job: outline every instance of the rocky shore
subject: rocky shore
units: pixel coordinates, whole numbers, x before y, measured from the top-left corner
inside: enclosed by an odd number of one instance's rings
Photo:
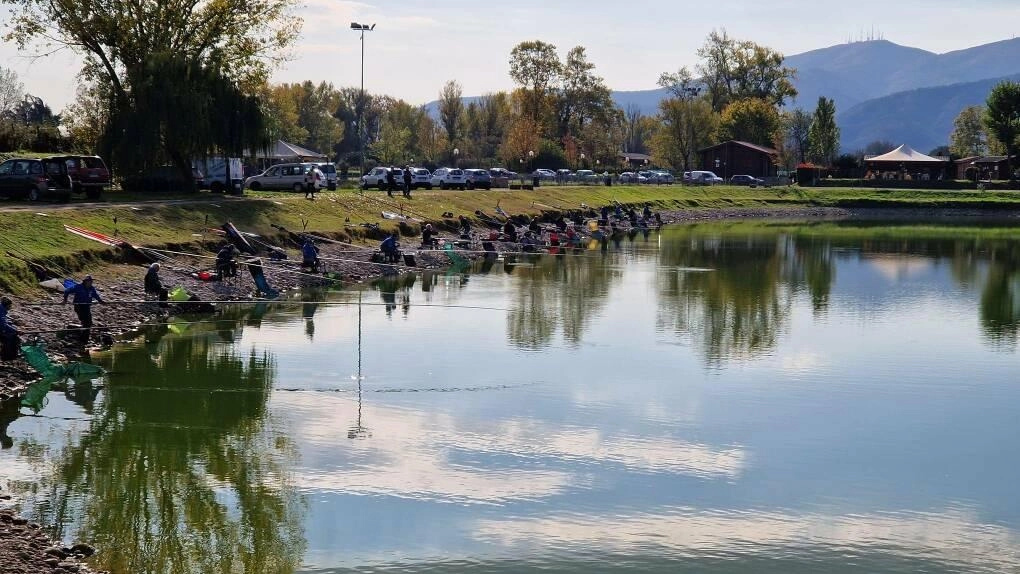
[[[19,517],[10,509],[0,509],[0,570],[5,574],[78,573],[84,574],[95,572],[82,562],[96,552],[90,545],[81,543],[68,547],[53,541],[40,525]],[[0,492],[0,504],[10,497]]]

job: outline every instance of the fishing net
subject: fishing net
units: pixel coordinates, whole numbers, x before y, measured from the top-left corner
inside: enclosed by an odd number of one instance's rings
[[[461,255],[456,253],[452,244],[447,243],[444,247],[444,252],[451,261],[453,267],[458,268],[468,267],[469,261]]]
[[[88,381],[104,376],[105,372],[101,367],[86,363],[74,362],[64,365],[53,363],[46,354],[44,348],[39,345],[27,345],[20,347],[23,355],[30,366],[42,375],[42,379],[30,385],[20,405],[38,412],[46,405],[48,395],[54,383],[69,379],[79,382]]]
[[[190,299],[190,295],[185,291],[183,287],[177,286],[169,293],[168,298],[170,301],[179,302],[185,302]]]

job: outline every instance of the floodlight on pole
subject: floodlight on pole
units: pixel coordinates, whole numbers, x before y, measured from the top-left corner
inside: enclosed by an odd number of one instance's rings
[[[360,144],[360,170],[362,178],[365,174],[365,157],[366,153],[365,144],[365,140],[367,137],[367,131],[364,126],[365,89],[364,84],[365,40],[364,32],[369,31],[374,31],[376,24],[361,24],[357,22],[351,22],[350,27],[351,29],[360,33],[361,49],[361,82],[360,99],[358,109],[358,128]]]

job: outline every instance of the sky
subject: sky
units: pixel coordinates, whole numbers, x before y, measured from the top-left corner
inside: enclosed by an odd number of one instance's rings
[[[539,39],[556,45],[563,56],[572,46],[584,45],[597,71],[614,90],[653,89],[659,74],[697,63],[696,51],[711,30],[724,27],[733,37],[753,40],[789,55],[842,43],[863,31],[879,30],[887,41],[940,53],[1015,37],[1016,23],[1020,21],[1020,3],[1015,0],[858,0],[850,3],[844,0],[732,0],[718,4],[680,0],[629,0],[621,3],[602,0],[518,0],[512,3],[477,0],[388,0],[384,1],[300,0],[305,25],[290,59],[275,72],[274,81],[326,81],[338,86],[357,86],[360,82],[360,45],[357,33],[348,28],[352,21],[377,24],[376,30],[365,35],[365,87],[369,92],[389,94],[419,105],[436,99],[442,86],[451,79],[461,83],[465,95],[479,95],[513,87],[508,75],[508,53],[521,41]],[[57,112],[74,99],[80,59],[68,52],[33,59],[34,51],[20,52],[15,44],[0,41],[0,65],[17,71],[28,92],[41,97]],[[0,21],[5,28],[10,18],[4,13]]]

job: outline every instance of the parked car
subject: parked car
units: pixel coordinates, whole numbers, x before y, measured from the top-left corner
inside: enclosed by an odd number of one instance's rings
[[[244,188],[250,189],[254,191],[265,190],[292,190],[298,192],[305,191],[310,185],[320,190],[325,184],[325,177],[316,164],[310,163],[294,163],[292,164],[280,164],[272,166],[261,174],[247,178],[244,183]]]
[[[457,188],[461,190],[465,190],[467,184],[464,171],[460,169],[450,168],[438,168],[432,175],[431,184],[435,187],[440,187],[440,189]]]
[[[0,195],[13,199],[25,199],[31,201],[37,201],[44,198],[51,198],[61,201],[66,201],[70,198],[71,190],[71,181],[65,163],[58,159],[11,159],[0,164]]]
[[[576,178],[576,174],[568,169],[560,169],[556,171],[557,181],[563,183],[574,181]]]
[[[111,174],[104,161],[97,156],[61,155],[48,158],[57,161],[61,161],[65,164],[71,184],[72,193],[83,194],[90,199],[98,199],[101,195],[103,189],[111,185]]]
[[[511,180],[519,178],[518,173],[502,168],[493,168],[489,170],[491,178],[505,178]]]
[[[556,174],[553,170],[541,168],[533,171],[533,177],[537,177],[542,180],[556,180]]]
[[[410,168],[412,175],[412,181],[411,185],[413,189],[425,188],[431,190],[432,188],[431,180],[432,174],[427,169],[421,168]]]
[[[592,170],[578,170],[574,177],[577,182],[582,183],[591,183],[597,181],[599,178],[597,174]]]
[[[697,185],[713,185],[725,183],[724,179],[718,176],[714,172],[708,171],[691,171],[689,177],[688,182]]]
[[[735,175],[730,178],[730,184],[733,185],[756,187],[760,185],[764,185],[764,180],[748,175]]]
[[[631,172],[625,172],[620,174],[619,179],[619,183],[624,184],[642,184],[647,183],[647,178],[639,173]]]
[[[331,191],[336,190],[338,185],[338,174],[335,163],[321,163],[316,165],[320,172],[324,175],[327,188]]]
[[[661,184],[672,185],[675,181],[674,176],[669,172],[661,170],[649,170],[651,171],[639,172],[647,179],[646,183],[653,184]]]
[[[469,169],[464,170],[466,183],[468,189],[475,189],[479,188],[488,190],[492,190],[492,179],[488,171],[484,169]]]
[[[376,187],[382,191],[388,188],[387,175],[392,169],[388,167],[375,167],[367,174],[361,177],[360,184],[362,189],[368,189],[372,187]],[[396,185],[400,189],[403,185],[403,170],[399,168],[392,168]]]

